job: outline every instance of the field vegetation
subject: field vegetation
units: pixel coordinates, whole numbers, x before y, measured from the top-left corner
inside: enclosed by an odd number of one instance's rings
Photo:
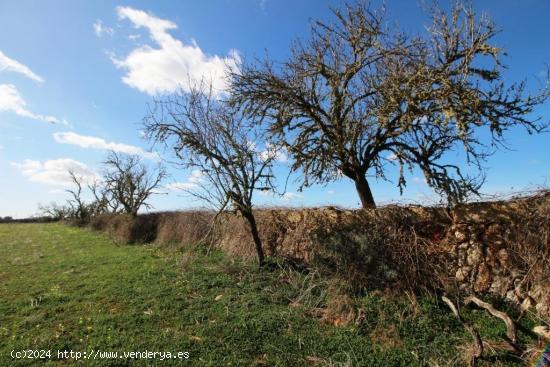
[[[220,251],[197,245],[120,245],[103,235],[88,229],[68,226],[59,223],[37,224],[1,224],[0,232],[0,364],[20,366],[39,365],[66,365],[68,361],[50,360],[13,360],[9,357],[11,350],[36,349],[87,351],[188,351],[190,356],[185,364],[201,366],[291,366],[449,366],[466,364],[472,348],[470,336],[445,305],[434,296],[378,291],[350,294],[341,280],[271,262],[261,269],[253,261],[229,256]],[[498,342],[506,332],[505,324],[480,309],[465,307],[461,310],[464,318],[480,331],[484,340]],[[480,365],[521,366],[524,360],[489,347]],[[83,364],[93,366],[170,365],[159,360],[88,360]],[[518,330],[521,340],[536,343],[530,330],[538,321],[534,316],[528,315],[519,321]],[[516,318],[518,313],[500,301],[494,304]]]

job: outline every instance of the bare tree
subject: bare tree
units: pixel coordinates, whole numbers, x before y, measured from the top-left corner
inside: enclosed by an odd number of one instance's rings
[[[265,264],[265,257],[253,210],[253,195],[256,190],[274,190],[272,170],[272,163],[276,156],[276,151],[273,145],[264,142],[264,130],[260,122],[245,118],[240,110],[231,108],[223,101],[213,98],[211,91],[202,85],[195,88],[189,93],[180,92],[162,101],[157,101],[153,110],[144,120],[146,135],[149,139],[164,144],[175,152],[179,162],[185,167],[198,170],[202,176],[196,187],[187,191],[216,208],[218,213],[228,210],[234,210],[239,213],[247,220],[253,238],[260,267]],[[260,149],[260,143],[264,145],[265,150]]]
[[[120,208],[120,204],[113,192],[106,187],[101,181],[96,180],[87,186],[94,198],[92,209],[93,215],[97,215],[105,213],[115,213],[119,212]]]
[[[428,184],[447,197],[451,204],[463,200],[470,194],[478,192],[484,176],[483,162],[496,148],[503,147],[503,132],[514,126],[524,126],[529,133],[542,131],[547,125],[529,115],[534,108],[548,99],[549,91],[547,87],[535,95],[527,95],[524,82],[508,86],[503,82],[501,56],[503,51],[491,43],[497,31],[493,23],[485,16],[478,18],[471,7],[457,2],[449,15],[435,7],[429,10],[433,21],[425,37],[410,37],[385,22],[384,10],[373,11],[363,2],[334,11],[334,22],[313,22],[310,40],[293,44],[291,57],[282,63],[274,63],[267,56],[264,60],[243,65],[241,69],[232,73],[232,88],[233,104],[243,106],[252,114],[272,117],[270,131],[287,149],[294,159],[293,170],[303,170],[305,186],[315,183],[326,183],[343,175],[353,180],[363,207],[375,206],[375,202],[367,177],[386,180],[387,165],[400,165],[398,185],[401,193],[406,184],[404,169],[418,167],[423,171]],[[464,147],[465,160],[478,169],[474,176],[465,175],[457,164],[445,163],[449,151]],[[479,131],[486,128],[492,137],[486,142],[481,141]]]
[[[83,198],[83,192],[84,178],[80,176],[73,170],[69,170],[68,173],[70,180],[75,187],[64,190],[70,194],[70,198],[67,200],[65,205],[59,205],[54,202],[48,205],[39,204],[39,211],[44,215],[56,220],[63,220],[68,219],[74,221],[79,225],[86,223],[94,213],[94,204],[87,203]]]
[[[90,206],[86,203],[82,197],[83,185],[83,178],[78,176],[74,171],[70,170],[69,169],[68,173],[75,188],[64,190],[71,195],[71,199],[67,200],[67,204],[69,208],[70,217],[77,220],[81,223],[88,221],[91,215]]]
[[[76,220],[80,224],[85,224],[93,217],[107,212],[116,213],[123,212],[136,215],[141,207],[151,207],[146,201],[154,192],[166,175],[164,168],[160,165],[153,171],[141,161],[141,157],[111,152],[104,163],[105,167],[104,177],[85,186],[84,180],[73,171],[68,172],[74,187],[66,190],[71,196],[66,205],[60,206],[54,203],[48,206],[39,206],[40,211],[57,220],[67,219]],[[93,197],[93,201],[85,201],[82,194],[87,186]]]
[[[109,200],[105,205],[111,205],[111,209],[117,209],[119,204],[123,212],[136,216],[141,207],[150,208],[151,206],[147,201],[159,186],[166,176],[166,171],[160,163],[155,169],[152,169],[142,162],[142,158],[137,155],[133,155],[123,154],[112,151],[104,162],[105,170],[103,177],[103,181],[104,191],[102,195],[104,201]],[[107,195],[111,196],[107,200]]]
[[[67,206],[59,205],[52,201],[49,205],[45,205],[41,204],[38,205],[38,209],[41,215],[52,218],[52,219],[57,221],[64,220],[70,217],[71,213],[70,212],[70,208]]]

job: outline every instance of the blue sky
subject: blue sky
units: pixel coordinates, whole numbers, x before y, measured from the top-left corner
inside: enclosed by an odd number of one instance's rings
[[[109,149],[140,154],[153,163],[156,157],[147,151],[152,147],[140,137],[140,122],[154,96],[168,92],[189,75],[197,77],[205,73],[217,80],[223,89],[219,65],[264,55],[266,49],[276,61],[287,57],[290,43],[297,37],[307,37],[310,18],[329,18],[329,6],[339,6],[339,1],[317,0],[103,1],[58,1],[0,0],[0,216],[10,215],[20,217],[36,213],[38,203],[61,202],[66,199],[67,169],[71,167],[90,179],[101,170],[100,163]],[[550,29],[547,25],[550,4],[547,0],[503,1],[479,0],[474,5],[480,11],[487,11],[502,30],[495,42],[508,52],[506,80],[515,81],[526,77],[532,86],[538,86],[536,79],[550,62]],[[513,150],[499,152],[488,160],[488,179],[483,191],[487,193],[506,192],[549,183],[550,177],[550,134],[530,136],[519,128],[507,133],[508,143]],[[324,186],[313,187],[298,193],[296,184],[291,183],[284,198],[257,195],[259,205],[337,205],[356,207],[359,203],[352,182],[343,180]],[[170,186],[193,186],[198,178],[191,173],[170,167],[171,178],[163,192],[152,200],[156,210],[177,209],[201,205]],[[394,183],[381,182],[372,184],[375,198],[379,203],[396,200],[423,201],[432,194],[417,171],[412,172],[405,194],[401,197]],[[422,33],[427,21],[416,1],[388,1],[389,18],[410,32]],[[538,114],[550,119],[550,105],[539,108]],[[283,177],[288,162],[280,162],[277,170]]]

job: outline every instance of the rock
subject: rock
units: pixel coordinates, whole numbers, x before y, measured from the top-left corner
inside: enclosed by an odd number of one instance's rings
[[[497,259],[494,253],[491,249],[490,247],[486,247],[485,252],[485,261],[491,268],[495,268],[499,267],[499,264]]]
[[[531,330],[542,338],[546,340],[550,340],[550,327],[546,326],[536,326]]]
[[[500,239],[502,231],[501,225],[497,224],[490,224],[485,230],[483,235],[483,239],[487,244],[491,244]]]
[[[528,292],[528,296],[532,298],[536,303],[535,308],[538,314],[544,317],[550,316],[550,285],[537,284]]]
[[[529,296],[527,296],[523,301],[521,304],[520,308],[522,312],[526,311],[531,308],[534,304],[534,300]]]
[[[512,302],[516,303],[520,303],[520,300],[516,294],[514,290],[511,290],[506,293],[506,299],[510,300]]]
[[[477,274],[474,286],[474,290],[479,293],[486,292],[491,287],[492,281],[492,277],[490,269],[487,265],[482,263],[478,268]]]
[[[468,213],[467,217],[466,217],[468,221],[475,222],[481,222],[482,220],[482,218],[480,214],[476,213]]]
[[[459,250],[463,251],[467,251],[468,247],[469,249],[469,244],[468,242],[465,242],[461,243],[458,247]]]
[[[456,273],[455,275],[455,279],[459,282],[461,283],[467,280],[469,276],[471,269],[470,267],[464,266],[460,268],[459,268]]]
[[[467,264],[467,251],[465,250],[459,250],[457,254],[458,257],[457,262],[457,263],[459,267],[466,266]]]
[[[505,295],[509,289],[511,285],[511,281],[508,277],[504,276],[493,276],[493,280],[489,291],[492,293],[501,295]],[[494,270],[493,268],[493,272],[494,274]]]
[[[293,223],[297,223],[301,222],[303,218],[301,213],[298,211],[290,211],[288,214],[287,218],[289,222]]]
[[[509,257],[508,252],[507,250],[503,248],[496,253],[496,257],[500,265],[501,266],[507,268],[509,267]]]
[[[544,317],[549,316],[550,314],[550,303],[540,302],[536,304],[535,308],[538,314]]]
[[[474,266],[482,262],[483,252],[480,244],[476,243],[474,243],[472,247],[472,248],[469,249],[467,256],[467,264],[471,266]]]
[[[459,230],[458,230],[454,232],[454,235],[457,241],[459,242],[463,242],[467,239],[467,235],[463,232]]]

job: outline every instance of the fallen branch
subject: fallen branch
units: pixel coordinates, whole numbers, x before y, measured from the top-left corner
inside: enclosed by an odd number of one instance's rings
[[[478,359],[482,357],[483,351],[483,342],[479,334],[475,328],[466,322],[461,316],[457,308],[453,302],[446,296],[442,296],[442,300],[448,305],[452,312],[459,321],[463,326],[471,335],[474,340],[475,346],[476,344],[476,349],[474,353],[470,362],[470,366],[475,366]]]
[[[501,319],[505,324],[507,328],[507,340],[512,347],[518,352],[522,352],[522,348],[520,348],[518,344],[516,327],[512,319],[504,312],[497,310],[489,303],[483,301],[473,295],[468,297],[464,300],[464,304],[467,305],[471,303],[475,303],[479,307],[484,309],[494,316]]]

